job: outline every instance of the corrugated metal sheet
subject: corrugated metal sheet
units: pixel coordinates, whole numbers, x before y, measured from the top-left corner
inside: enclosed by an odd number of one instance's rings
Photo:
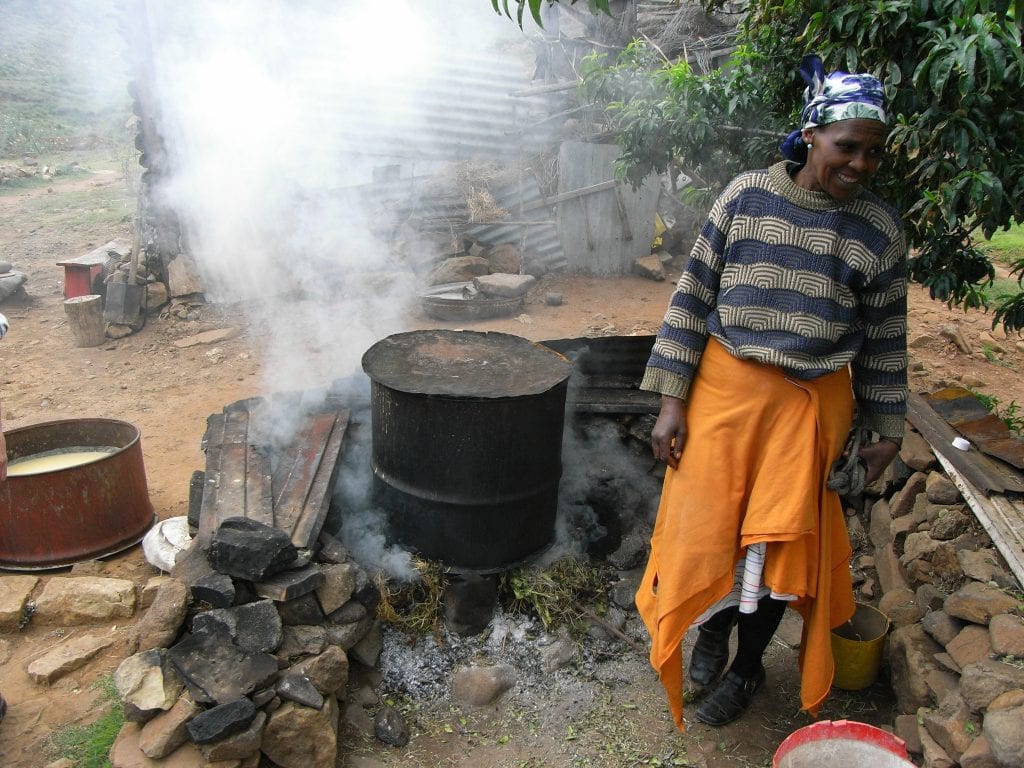
[[[371,93],[359,92],[358,103],[351,103],[350,86],[329,72],[311,69],[297,84],[306,98],[331,107],[332,114],[342,104],[350,117],[337,121],[338,143],[356,155],[397,162],[488,160],[512,160],[524,154],[548,147],[558,134],[537,121],[553,111],[565,109],[566,93],[545,93],[527,97],[511,95],[530,86],[528,66],[520,59],[507,56],[474,56],[453,51],[445,63],[427,74],[384,80]],[[525,133],[518,129],[527,125],[535,126]]]

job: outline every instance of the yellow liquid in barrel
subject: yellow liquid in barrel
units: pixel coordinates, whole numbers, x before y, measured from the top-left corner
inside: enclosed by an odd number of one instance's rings
[[[66,448],[19,458],[11,461],[8,467],[8,476],[12,477],[38,474],[56,471],[77,466],[108,456],[116,451],[116,448]]]

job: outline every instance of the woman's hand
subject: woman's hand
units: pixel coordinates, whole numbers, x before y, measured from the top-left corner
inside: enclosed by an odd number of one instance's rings
[[[882,438],[877,442],[861,446],[858,453],[866,465],[866,475],[865,484],[869,485],[880,476],[899,452],[900,446],[890,440]]]
[[[686,406],[684,401],[678,398],[663,395],[659,415],[651,434],[651,443],[653,455],[656,460],[665,461],[669,467],[676,469],[687,437]]]

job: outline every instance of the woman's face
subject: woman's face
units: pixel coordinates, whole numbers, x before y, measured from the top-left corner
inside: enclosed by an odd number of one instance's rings
[[[795,180],[798,185],[808,190],[825,192],[836,200],[843,201],[857,193],[865,179],[876,171],[883,157],[887,128],[882,122],[868,119],[854,118],[803,130],[803,139],[809,143],[807,164],[796,174]]]

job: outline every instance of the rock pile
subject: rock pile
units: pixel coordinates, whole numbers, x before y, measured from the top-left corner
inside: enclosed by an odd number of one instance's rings
[[[136,652],[120,664],[113,679],[124,704],[126,722],[110,754],[114,768],[159,764],[173,755],[174,766],[230,765],[256,767],[264,755],[281,768],[332,765],[336,761],[338,725],[349,677],[349,656],[373,668],[380,653],[380,627],[374,615],[381,594],[364,570],[351,561],[338,541],[322,533],[315,551],[298,551],[282,531],[242,517],[224,520],[206,551],[195,546],[179,557],[170,576],[159,586],[151,606],[136,626],[130,648]]]
[[[1021,589],[952,481],[942,473],[932,449],[920,435],[910,431],[898,459],[861,499],[861,514],[850,518],[850,533],[859,555],[853,563],[862,598],[873,599],[881,588],[878,606],[891,620],[892,628],[887,649],[893,686],[900,712],[894,728],[927,768],[1007,768],[1024,765],[1024,598]]]

